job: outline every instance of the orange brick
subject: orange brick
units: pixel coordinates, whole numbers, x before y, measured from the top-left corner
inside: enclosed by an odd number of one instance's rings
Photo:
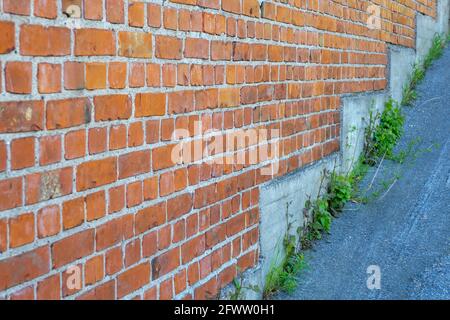
[[[34,213],[27,213],[21,215],[14,218],[9,219],[9,225],[10,247],[13,248],[25,245],[34,241],[35,236],[35,232]]]
[[[32,85],[32,67],[31,63],[27,62],[7,62],[5,66],[5,79],[6,91],[13,93],[22,94],[27,94],[31,93]]]
[[[84,203],[84,199],[82,197],[67,201],[63,203],[62,211],[63,229],[66,230],[76,227],[80,225],[84,222],[85,216]]]
[[[56,27],[46,27],[38,25],[22,25],[20,32],[20,54],[28,56],[62,56],[69,55],[70,53],[71,32],[68,28]]]
[[[40,138],[39,142],[40,146],[40,164],[41,166],[50,164],[55,163],[61,161],[62,148],[61,145],[61,136],[48,136]]]
[[[37,218],[37,223],[38,237],[43,238],[55,235],[59,233],[61,229],[60,220],[60,210],[59,206],[53,205],[54,206],[49,206],[42,209],[38,211]]]
[[[61,65],[55,64],[41,63],[43,64],[39,64],[38,71],[38,89],[40,93],[56,93],[61,91]]]
[[[106,87],[106,80],[107,68],[105,63],[89,63],[87,64],[86,65],[86,73],[85,88],[89,90],[101,89],[105,89]]]
[[[22,184],[23,186],[22,178],[11,178],[13,179],[1,180],[0,183],[0,211],[14,208],[19,206],[23,204],[22,193]]]
[[[15,48],[15,24],[12,22],[1,21],[0,24],[0,30],[1,28],[2,32],[0,35],[0,54],[5,54],[10,52],[14,50]]]
[[[100,160],[96,160],[80,164],[77,168],[77,190],[80,191],[100,186],[114,182],[117,178],[117,159],[114,157],[104,159]]]
[[[87,221],[91,221],[96,220],[106,215],[106,204],[105,193],[104,191],[100,191],[95,193],[87,195],[85,199],[86,205],[86,217]]]
[[[11,142],[11,169],[16,170],[21,169],[33,166],[35,163],[35,139],[32,137],[26,138],[16,139]]]
[[[113,32],[109,30],[95,29],[90,28],[88,29],[75,29],[75,56],[111,56],[116,54],[115,36]]]
[[[124,32],[119,32],[119,55],[121,56],[137,58],[152,58],[152,36],[150,33],[136,32]]]

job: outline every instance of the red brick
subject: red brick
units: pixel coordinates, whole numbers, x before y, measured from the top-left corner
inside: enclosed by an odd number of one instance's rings
[[[95,128],[89,129],[88,136],[88,148],[89,154],[98,154],[106,151],[107,149],[107,128],[103,127],[104,128]]]
[[[119,55],[122,56],[136,58],[152,58],[152,36],[150,33],[136,32],[127,32],[123,31],[119,33]]]
[[[135,102],[136,107],[135,114],[136,117],[163,116],[166,112],[166,94],[162,93],[142,93],[136,95]]]
[[[68,28],[56,27],[46,27],[38,25],[22,25],[20,32],[20,54],[28,56],[60,56],[69,55],[70,53],[71,32]]]
[[[0,141],[0,172],[4,171],[6,170],[7,158],[8,158],[7,153],[7,149],[6,144],[4,141]]]
[[[117,294],[119,299],[130,293],[140,288],[149,283],[150,279],[150,267],[149,263],[143,263],[124,272],[117,277]]]
[[[64,142],[65,146],[65,159],[69,159],[67,160],[83,157],[86,153],[86,134],[85,130],[80,130],[76,131],[73,131],[66,134]]]
[[[38,67],[38,89],[40,93],[56,93],[61,92],[62,75],[61,74],[61,65],[55,64],[41,63]]]
[[[0,180],[0,211],[14,208],[22,205],[23,201],[22,196],[22,186],[23,184],[21,176],[20,178],[13,178],[5,180]]]
[[[0,133],[9,132],[22,132],[43,130],[44,126],[43,124],[44,114],[44,105],[42,101],[22,101],[18,102],[0,102],[0,108],[3,112],[0,121]]]
[[[92,0],[88,1],[84,1],[84,15],[85,19],[94,20],[101,20],[103,16],[103,1],[101,0]]]
[[[86,215],[87,221],[91,221],[99,219],[105,216],[106,212],[106,204],[105,193],[104,191],[100,191],[95,193],[87,195],[85,199],[86,205]]]
[[[131,153],[119,157],[119,179],[123,179],[129,177],[148,172],[150,171],[150,152],[146,151],[139,151]]]
[[[152,267],[152,276],[153,280],[157,279],[166,274],[172,271],[177,268],[180,264],[180,247],[175,248],[170,250],[160,255],[153,259],[151,263]]]
[[[0,30],[1,28],[2,32],[0,35],[0,54],[5,54],[10,52],[14,50],[15,48],[15,25],[13,22],[1,21],[0,24]]]
[[[25,187],[26,203],[31,204],[63,196],[72,192],[72,168],[65,168],[27,175],[25,179]]]
[[[58,274],[51,276],[39,282],[38,282],[36,291],[37,293],[37,299],[40,300],[61,300],[60,275]]]
[[[38,211],[37,218],[37,229],[39,238],[43,238],[51,236],[58,234],[61,230],[60,217],[60,208],[56,205],[52,205],[54,206],[49,206],[42,209]]]
[[[177,60],[181,59],[182,55],[182,41],[178,38],[167,36],[156,36],[156,54],[155,52],[156,58]]]
[[[8,238],[7,227],[8,229],[7,223],[7,219],[1,219],[0,222],[0,253],[2,253],[6,251],[8,246]]]
[[[10,239],[9,243],[11,248],[19,247],[29,243],[33,242],[35,238],[35,232],[34,213],[27,213],[16,217],[9,219],[9,235]]]
[[[106,6],[107,21],[113,23],[121,24],[124,23],[124,0],[105,0]]]
[[[52,246],[52,253],[53,267],[58,268],[64,265],[66,265],[92,253],[94,249],[94,229],[89,229],[65,238],[56,242]]]
[[[124,186],[118,186],[120,187],[116,187],[109,190],[109,213],[112,213],[117,212],[124,208],[125,204],[125,195]]]
[[[204,235],[200,235],[191,240],[190,240],[184,244],[181,248],[182,263],[184,264],[188,263],[194,259],[195,258],[203,254],[205,250],[205,237]]]
[[[142,181],[138,181],[137,182],[131,183],[127,185],[127,196],[126,194],[127,200],[127,207],[130,208],[134,207],[142,203],[143,201]]]
[[[5,65],[5,83],[6,91],[11,93],[22,94],[27,94],[31,93],[32,87],[32,64],[28,62],[7,62]]]
[[[34,300],[34,286],[30,286],[15,292],[10,295],[10,300]]]
[[[50,268],[49,263],[50,259],[48,246],[44,246],[27,252],[20,255],[5,259],[0,262],[0,274],[2,275],[0,278],[0,290],[4,290],[19,284],[36,278],[49,272]]]
[[[161,6],[158,4],[149,3],[147,6],[147,22],[150,27],[160,28],[161,24]]]
[[[121,89],[125,88],[126,84],[127,76],[127,63],[123,62],[110,62],[108,68],[108,77],[110,88],[117,89]]]
[[[65,89],[70,90],[80,90],[85,88],[85,67],[84,63],[80,62],[64,62],[64,85]]]
[[[35,163],[35,139],[32,137],[28,138],[15,139],[11,143],[11,169],[16,170],[21,169],[33,166]]]
[[[136,234],[140,234],[146,231],[161,225],[166,221],[166,205],[163,201],[163,203],[142,209],[136,215],[135,222],[135,226]]]
[[[30,0],[4,0],[3,3],[3,8],[4,12],[22,15],[30,15]]]
[[[190,194],[185,194],[178,196],[167,201],[167,209],[168,221],[170,221],[176,219],[189,212],[192,208],[193,203],[192,200],[192,195]]]
[[[80,164],[77,168],[77,190],[80,191],[97,187],[111,183],[117,180],[117,159],[114,157],[104,159],[100,160],[96,160]]]
[[[118,246],[107,251],[105,257],[105,268],[106,274],[111,275],[112,275],[120,271],[123,267],[122,250],[121,246]]]
[[[133,236],[133,215],[127,215],[120,218],[113,220],[101,225],[97,228],[96,235],[96,247],[97,251],[99,251],[112,246],[120,242]]]
[[[106,121],[113,120],[126,119],[130,118],[131,114],[131,103],[128,95],[109,95],[105,96],[100,96],[94,97],[95,113],[95,121]]]
[[[128,243],[125,248],[125,267],[127,267],[136,263],[141,259],[140,251],[141,245],[140,239],[136,239]]]
[[[79,296],[77,299],[82,300],[114,300],[116,299],[115,292],[115,280],[112,280],[95,287],[87,292]]]
[[[39,139],[40,149],[40,165],[42,166],[54,163],[61,161],[62,153],[61,136],[46,136]]]
[[[64,202],[62,207],[63,229],[66,230],[76,227],[80,225],[84,222],[85,216],[84,203],[84,199],[81,197],[75,199]]]
[[[104,276],[104,262],[103,255],[99,255],[92,258],[86,261],[84,268],[85,284],[88,285],[94,284],[102,280]]]
[[[91,120],[91,104],[88,98],[74,98],[73,99],[59,100],[51,101],[47,102],[46,123],[47,129],[52,130],[65,128],[74,127],[89,123]]]
[[[109,30],[96,29],[90,28],[84,29],[75,29],[75,56],[111,56],[116,54],[115,36],[113,32]]]

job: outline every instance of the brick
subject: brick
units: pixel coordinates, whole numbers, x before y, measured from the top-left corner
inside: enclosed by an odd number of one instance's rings
[[[173,166],[176,164],[172,161],[171,157],[174,146],[175,145],[168,145],[170,146],[165,146],[156,148],[152,150],[152,167],[154,171],[155,171],[168,168]]]
[[[52,205],[39,210],[37,216],[37,230],[39,238],[43,238],[51,236],[58,234],[61,230],[60,215],[60,208],[56,205]]]
[[[65,159],[74,159],[79,158],[84,156],[86,152],[86,134],[85,130],[79,130],[77,131],[73,131],[66,134],[64,141]]]
[[[128,95],[108,95],[104,96],[98,96],[94,97],[95,113],[95,121],[104,121],[113,120],[126,119],[130,118],[131,114],[131,103]]]
[[[70,53],[71,32],[68,28],[56,27],[46,27],[38,25],[22,25],[20,31],[20,51],[21,55],[30,56],[62,56],[69,55]]]
[[[107,128],[93,128],[89,130],[88,135],[88,150],[89,154],[98,154],[106,151],[107,149]]]
[[[124,155],[119,157],[119,179],[122,179],[140,174],[145,173],[150,171],[150,152],[146,151],[139,151]]]
[[[31,93],[32,87],[32,64],[27,62],[7,62],[5,66],[5,83],[6,91],[11,93],[22,94],[27,94]]]
[[[80,225],[84,222],[85,216],[84,199],[81,197],[74,199],[64,202],[62,207],[62,211],[63,229],[66,230],[71,229]]]
[[[9,243],[11,248],[19,247],[30,243],[34,241],[35,236],[35,232],[34,213],[27,213],[16,217],[9,219],[9,236],[10,238]]]
[[[88,98],[74,98],[72,99],[56,100],[47,102],[47,106],[46,119],[47,129],[51,130],[74,127],[89,123],[91,120],[91,110],[92,106]]]
[[[119,55],[122,56],[136,58],[152,58],[152,36],[150,33],[134,32],[124,32],[119,32]]]
[[[204,235],[200,235],[182,245],[181,249],[181,253],[182,263],[185,264],[189,263],[191,261],[195,258],[203,254],[205,250],[205,237]]]
[[[75,52],[74,50],[76,56],[111,56],[116,54],[115,36],[112,31],[99,29],[88,28],[86,29],[79,29],[75,30]]]
[[[26,204],[33,204],[66,195],[72,192],[72,170],[71,166],[66,168],[59,169],[38,173],[30,174],[25,177],[25,186]]]
[[[145,6],[146,4],[142,2],[138,3],[133,3],[129,4],[128,11],[128,18],[129,24],[130,26],[139,27],[143,27],[145,22]]]
[[[127,201],[127,207],[130,208],[134,207],[142,203],[143,199],[142,182],[140,181],[136,181],[138,182],[131,183],[127,185],[127,195],[126,193]]]
[[[161,6],[158,4],[149,3],[148,5],[147,3],[147,22],[148,26],[158,28],[161,26]]]
[[[106,158],[106,159],[92,161],[83,163],[77,166],[77,191],[81,191],[93,188],[111,183],[117,180],[117,160],[115,157]]]
[[[119,126],[114,126],[110,127],[109,134],[109,150],[116,150],[125,148],[127,145],[127,129],[125,125],[117,125]]]
[[[95,287],[87,292],[79,296],[77,299],[82,300],[112,300],[116,299],[115,290],[115,280],[112,280]]]
[[[92,253],[94,249],[94,229],[89,229],[65,238],[56,242],[52,246],[52,262],[53,268],[58,268],[64,265],[66,265]]]
[[[86,261],[84,268],[85,280],[85,284],[87,285],[91,285],[96,283],[102,280],[104,276],[103,254],[92,258]]]
[[[90,1],[85,1],[84,4],[84,18],[90,20],[101,20],[103,16],[103,1],[101,0],[92,0]]]
[[[4,141],[0,141],[0,172],[2,172],[6,170],[7,160],[8,156],[7,155],[7,147]]]
[[[127,63],[121,62],[110,62],[108,68],[108,79],[110,87],[110,88],[115,89],[121,89],[125,88],[126,84],[127,76]]]
[[[144,131],[143,127],[142,122],[134,122],[129,125],[128,132],[128,147],[134,147],[141,146],[144,142]]]
[[[14,22],[0,21],[0,28],[2,32],[0,36],[0,54],[6,54],[12,52],[15,48],[15,26]]]
[[[120,271],[123,267],[122,250],[121,246],[118,246],[107,251],[105,255],[105,270],[107,275],[112,275]]]
[[[0,253],[2,253],[6,251],[8,247],[8,235],[7,230],[8,226],[7,223],[7,219],[1,219],[0,222]]]
[[[58,162],[61,160],[62,149],[61,144],[61,136],[46,136],[48,137],[43,137],[39,139],[40,157],[39,161],[41,166],[42,166]]]
[[[156,54],[155,52],[156,57],[163,59],[169,59],[176,60],[181,59],[182,55],[182,41],[178,38],[167,36],[156,36]]]
[[[36,278],[49,272],[50,268],[49,263],[50,259],[48,246],[44,246],[13,257],[1,260],[0,263],[0,273],[3,277],[0,277],[0,289],[1,291],[19,284]]]
[[[170,250],[158,256],[151,261],[152,273],[152,279],[155,280],[172,271],[177,268],[180,264],[180,247],[175,248]]]
[[[70,90],[80,90],[85,88],[85,68],[84,63],[80,62],[64,62],[64,85],[65,89]]]
[[[96,233],[96,247],[97,251],[104,250],[102,249],[108,248],[120,242],[133,236],[133,219],[132,215],[128,215],[108,222],[98,227]]]
[[[106,6],[107,21],[113,23],[121,24],[124,23],[124,0],[105,0]]]
[[[10,300],[34,300],[34,288],[33,286],[29,286],[29,287],[24,288],[11,294],[10,295]]]
[[[48,93],[54,93],[61,92],[61,65],[55,64],[41,63],[38,67],[38,91],[45,94]]]
[[[141,93],[136,95],[135,102],[135,117],[163,116],[166,112],[166,94],[162,93]]]
[[[60,292],[61,291],[60,284],[60,276],[61,275],[58,274],[48,277],[43,280],[38,282],[36,291],[37,295],[37,300],[60,300],[61,297]]]
[[[214,277],[199,287],[195,289],[194,294],[195,299],[198,300],[210,300],[215,299],[218,293],[219,287],[219,285],[216,278]]]
[[[22,186],[23,184],[21,176],[20,178],[13,178],[5,180],[0,180],[0,211],[14,208],[23,205],[22,192]]]
[[[3,3],[4,9],[3,7],[4,12],[16,14],[21,15],[30,15],[30,0],[4,0]]]
[[[167,201],[167,213],[168,221],[171,221],[180,217],[183,215],[188,213],[192,208],[193,204],[192,199],[192,195],[188,194],[184,194],[171,199]]]
[[[11,167],[13,170],[17,170],[33,166],[35,163],[35,140],[32,136],[28,138],[24,138],[16,139],[11,141]]]
[[[207,59],[208,59],[209,55],[209,41],[204,39],[188,38],[186,38],[185,43],[184,53],[184,57],[188,58]]]
[[[100,191],[95,193],[87,195],[85,199],[86,205],[86,217],[87,221],[91,221],[99,219],[105,216],[106,212],[106,204],[105,193],[104,191]]]
[[[159,226],[166,222],[166,205],[164,202],[159,204],[145,208],[137,212],[135,219],[135,230],[136,234],[140,234],[151,229]]]
[[[106,88],[107,66],[105,63],[87,63],[85,67],[86,80],[85,81],[85,88],[89,90],[104,89]]]
[[[170,114],[174,114],[192,112],[194,109],[194,95],[192,91],[180,91],[176,92],[168,93],[168,111]]]
[[[126,295],[140,288],[149,283],[150,279],[150,263],[143,263],[124,272],[117,277],[117,292],[118,298],[124,297]]]
[[[111,213],[117,212],[124,208],[125,204],[125,193],[123,185],[118,187],[112,188],[109,191],[109,205],[108,212]]]

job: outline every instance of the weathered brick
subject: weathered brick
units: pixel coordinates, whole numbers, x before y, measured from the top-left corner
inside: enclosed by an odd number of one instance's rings
[[[89,229],[65,238],[56,242],[52,246],[52,264],[55,269],[75,261],[80,258],[88,255],[92,253],[94,249],[94,229]]]

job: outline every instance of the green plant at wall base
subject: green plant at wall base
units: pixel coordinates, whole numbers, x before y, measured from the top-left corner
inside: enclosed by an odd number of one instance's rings
[[[328,192],[329,196],[329,206],[333,213],[336,213],[341,211],[346,203],[351,199],[353,192],[353,187],[351,177],[340,175],[332,173]]]
[[[413,101],[417,100],[417,93],[415,89],[420,82],[424,79],[426,70],[432,65],[435,60],[442,56],[445,46],[448,41],[444,35],[436,35],[433,39],[432,45],[429,51],[425,57],[422,63],[414,63],[413,70],[409,82],[404,86],[403,91],[403,95],[401,105],[404,106],[411,105]]]
[[[282,263],[278,266],[272,265],[272,266],[266,278],[266,283],[263,294],[264,298],[268,298],[275,293],[280,290],[291,294],[297,288],[297,275],[304,269],[306,265],[303,254],[299,252],[295,236],[288,234],[284,240],[285,257]]]
[[[370,122],[366,130],[364,154],[365,163],[371,165],[375,165],[381,157],[391,158],[393,155],[393,150],[396,144],[403,132],[404,117],[397,102],[391,99],[386,103],[384,110],[381,115],[378,114],[374,116],[371,112],[370,118]]]

